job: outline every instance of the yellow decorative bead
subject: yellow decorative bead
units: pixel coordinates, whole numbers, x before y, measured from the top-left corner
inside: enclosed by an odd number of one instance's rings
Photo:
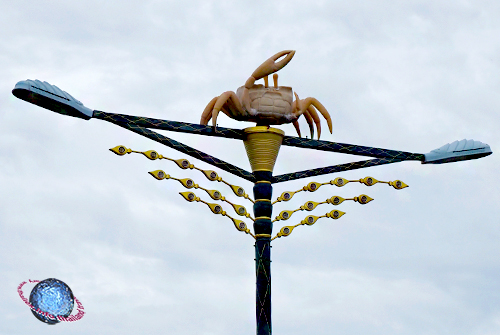
[[[319,203],[311,201],[307,201],[302,207],[301,205],[301,209],[308,210],[306,211],[311,211],[315,209],[319,204]]]
[[[330,198],[326,201],[329,203],[334,205],[338,205],[342,203],[345,199],[341,197],[337,196],[334,196]]]
[[[217,190],[207,190],[207,192],[210,196],[212,199],[216,200],[220,200],[222,197],[221,193]]]
[[[279,214],[278,218],[282,220],[288,220],[291,216],[293,213],[293,211],[285,210],[284,210]]]
[[[245,193],[244,189],[239,186],[231,185],[231,187],[234,193],[239,197],[241,197],[245,195]]]
[[[349,184],[349,181],[341,177],[337,177],[337,178],[330,182],[330,183],[335,185],[339,187],[341,187],[347,184],[348,182]]]
[[[301,223],[303,223],[308,225],[312,225],[320,218],[317,216],[310,215],[306,217]]]
[[[358,197],[354,197],[355,201],[357,201],[361,204],[366,204],[374,199],[364,194],[362,194]]]
[[[278,200],[283,201],[287,201],[291,200],[291,199],[293,196],[295,192],[291,192],[288,191],[284,192],[283,192],[279,198],[278,199]]]
[[[247,230],[247,225],[243,221],[235,219],[233,219],[233,222],[237,230],[246,232]]]
[[[245,207],[240,205],[234,204],[232,204],[233,207],[236,213],[241,216],[245,216],[247,213],[247,211]]]
[[[281,228],[279,233],[278,234],[279,237],[284,236],[289,236],[292,232],[295,227],[291,226],[285,226]]]
[[[178,180],[182,183],[182,185],[185,187],[189,189],[194,187],[195,185],[194,181],[193,180],[189,178],[184,178],[186,179],[182,179]]]
[[[327,217],[329,217],[336,220],[337,219],[344,215],[346,213],[338,210],[332,210],[331,212],[327,213]]]
[[[366,176],[368,177],[366,177],[362,179],[361,178],[361,182],[368,186],[372,186],[377,183],[379,182],[379,181],[372,177]]]
[[[151,160],[155,160],[159,158],[159,154],[156,151],[152,150],[148,150],[150,151],[143,152],[143,153],[147,158]]]
[[[215,171],[211,170],[204,170],[202,171],[207,178],[208,179],[212,181],[218,180],[218,175]]]
[[[191,202],[196,200],[196,195],[192,192],[179,192],[179,194],[181,194],[187,201]]]
[[[190,168],[191,165],[189,161],[185,159],[177,159],[179,160],[174,160],[174,161],[180,168],[185,169]]]
[[[408,187],[408,185],[403,182],[399,180],[397,180],[389,182],[389,185],[394,187],[396,189],[402,189]]]
[[[316,182],[311,182],[305,187],[305,191],[306,190],[310,192],[314,192],[322,185]]]
[[[210,203],[206,204],[210,207],[211,211],[215,214],[222,214],[223,210],[221,206],[218,204]]]
[[[156,171],[147,172],[150,174],[155,178],[158,180],[169,179],[170,177],[171,176],[167,174],[162,170],[154,170]]]
[[[126,148],[125,146],[121,145],[120,145],[110,149],[108,149],[116,154],[121,156],[131,152],[131,150]]]

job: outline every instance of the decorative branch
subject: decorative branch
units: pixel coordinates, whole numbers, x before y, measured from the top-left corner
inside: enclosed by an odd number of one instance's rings
[[[341,177],[334,178],[336,179],[323,183],[311,182],[302,188],[294,192],[288,191],[283,192],[272,204],[283,201],[289,201],[297,193],[304,191],[314,192],[318,190],[321,186],[326,185],[334,185],[338,187],[344,186],[350,182],[357,182],[365,184],[367,186],[372,186],[378,183],[385,183],[399,190],[409,186],[400,180],[390,181],[389,182],[376,180],[375,178],[371,177],[367,177],[357,180],[348,180]]]
[[[299,223],[293,226],[286,226],[282,227],[275,237],[272,238],[271,241],[277,238],[289,236],[292,233],[293,229],[301,225],[307,225],[311,226],[312,225],[320,218],[326,217],[331,218],[336,220],[345,214],[346,213],[338,210],[332,210],[332,211],[325,214],[321,216],[316,216],[310,215],[308,216],[303,220]]]
[[[153,150],[145,151],[136,151],[125,147],[121,145],[114,147],[109,150],[120,156],[127,154],[134,153],[142,154],[146,157],[151,160],[161,159],[165,159],[176,163],[179,168],[184,169],[195,169],[202,172],[205,176],[205,177],[211,181],[216,181],[221,182],[229,186],[236,196],[245,198],[254,203],[254,200],[249,197],[249,196],[242,187],[230,184],[224,180],[213,170],[203,170],[190,163],[187,159],[173,159],[162,155]]]
[[[198,197],[192,192],[179,192],[184,198],[186,200],[190,202],[196,201],[197,202],[201,202],[207,205],[214,214],[219,214],[227,217],[231,219],[236,229],[250,235],[255,239],[255,236],[251,233],[246,224],[246,223],[240,220],[233,218],[227,214],[219,204],[209,203],[202,200]]]
[[[287,220],[291,217],[293,213],[304,210],[311,211],[315,209],[318,205],[328,203],[336,206],[347,200],[352,200],[359,203],[363,205],[373,200],[374,199],[364,194],[361,194],[360,196],[352,198],[348,198],[346,199],[339,196],[334,196],[322,202],[307,201],[305,204],[294,210],[283,210],[272,222],[283,220]]]
[[[230,173],[242,178],[251,182],[255,182],[255,178],[253,174],[236,166],[221,160],[217,158],[191,147],[148,129],[134,125],[131,125],[127,123],[116,123],[117,125],[155,141],[176,150],[184,153]]]
[[[222,195],[220,191],[216,190],[209,190],[202,187],[197,184],[190,178],[180,179],[173,177],[166,173],[162,170],[155,170],[148,173],[158,180],[171,179],[179,181],[185,188],[190,189],[192,188],[197,189],[201,189],[208,193],[212,199],[217,200],[224,201],[232,205],[233,208],[238,215],[243,216],[249,218],[253,221],[255,221],[247,211],[245,207],[241,205],[235,204],[229,201]]]

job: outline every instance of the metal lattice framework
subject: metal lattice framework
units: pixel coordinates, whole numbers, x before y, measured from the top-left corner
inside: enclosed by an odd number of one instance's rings
[[[242,140],[246,137],[243,130],[219,127],[215,130],[213,127],[190,123],[110,113],[99,111],[94,111],[93,118],[104,120],[120,126],[162,144],[212,165],[220,169],[252,182],[256,181],[252,173],[193,148],[156,132],[150,129],[162,130]],[[362,156],[375,157],[373,159],[295,172],[272,177],[271,183],[277,183],[315,176],[340,172],[374,166],[395,163],[403,161],[423,161],[426,157],[422,154],[356,145],[295,137],[285,136],[282,145],[294,147]]]

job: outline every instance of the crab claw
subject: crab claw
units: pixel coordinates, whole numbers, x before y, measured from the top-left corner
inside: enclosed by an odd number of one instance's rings
[[[286,50],[277,53],[262,63],[252,74],[252,75],[247,82],[253,79],[253,81],[260,79],[278,71],[288,64],[295,54],[295,50]],[[282,57],[284,57],[283,59],[277,62],[276,61]]]

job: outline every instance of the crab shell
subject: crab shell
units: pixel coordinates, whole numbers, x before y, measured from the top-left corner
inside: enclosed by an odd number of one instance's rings
[[[241,115],[241,120],[256,122],[259,124],[262,123],[272,125],[276,125],[290,123],[298,118],[292,114],[293,96],[292,88],[287,86],[269,87],[260,84],[258,85],[254,85],[248,89],[248,94],[250,102],[249,110],[246,109],[244,103],[241,104],[248,114],[245,116]],[[243,93],[246,87],[242,86],[237,89],[236,94],[241,103],[243,102]]]

